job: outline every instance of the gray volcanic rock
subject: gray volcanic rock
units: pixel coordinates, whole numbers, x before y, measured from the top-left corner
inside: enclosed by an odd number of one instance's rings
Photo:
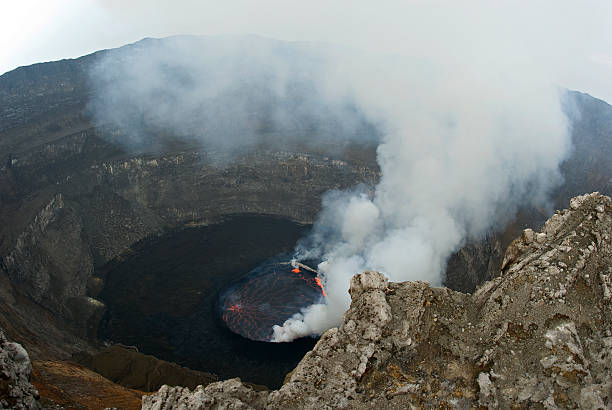
[[[596,193],[571,199],[570,209],[554,214],[539,233],[527,229],[506,251],[500,276],[482,286],[472,296],[419,282],[390,283],[378,272],[366,272],[352,278],[350,291],[352,302],[341,326],[325,332],[313,350],[306,355],[279,390],[266,393],[250,391],[236,379],[220,382],[189,392],[183,388],[163,387],[157,394],[143,397],[143,409],[198,408],[363,408],[501,407],[530,406],[605,409],[612,405],[612,200]]]
[[[167,385],[162,386],[158,392],[149,396],[143,396],[143,409],[151,409],[160,410],[180,408],[187,409],[229,409],[244,410],[256,408],[264,408],[266,405],[266,397],[269,392],[258,392],[246,386],[237,378],[207,385],[207,387],[197,386],[192,393],[188,388],[181,387],[171,387]]]
[[[84,298],[86,283],[93,270],[91,254],[82,237],[82,228],[80,219],[71,208],[66,208],[62,194],[57,194],[39,213],[17,239],[16,247],[3,260],[12,283],[33,300],[64,317],[75,320],[87,303],[81,304],[79,309],[71,311],[66,304],[72,299]],[[97,303],[91,302],[94,311]]]
[[[7,340],[2,330],[0,330],[0,408],[5,409],[36,409],[40,408],[38,400],[39,396],[38,392],[34,386],[30,383],[30,377],[32,372],[32,368],[29,356],[25,349],[19,344]]]

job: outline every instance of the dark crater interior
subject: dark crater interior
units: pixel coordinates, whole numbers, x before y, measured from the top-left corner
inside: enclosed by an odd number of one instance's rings
[[[182,229],[142,242],[135,247],[132,253],[108,265],[97,274],[105,278],[105,286],[99,296],[108,306],[98,330],[98,338],[135,346],[142,352],[194,369],[214,373],[223,379],[233,377],[274,388],[280,387],[286,375],[316,343],[315,338],[305,338],[289,343],[269,343],[249,340],[230,331],[220,317],[218,299],[224,291],[272,256],[291,251],[297,240],[307,233],[309,226],[276,217],[266,216],[239,215],[228,218],[222,223],[202,227]]]

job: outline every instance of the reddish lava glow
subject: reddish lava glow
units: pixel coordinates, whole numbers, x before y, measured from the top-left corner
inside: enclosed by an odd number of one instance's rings
[[[323,297],[326,297],[326,294],[320,279],[317,277],[314,278],[316,284],[320,287]]]
[[[315,303],[320,303],[325,294],[320,279],[316,277],[314,272],[300,269],[296,267],[292,269],[292,265],[275,260],[261,265],[244,278],[233,285],[221,295],[219,302],[220,315],[223,321],[230,330],[248,339],[259,341],[270,341],[274,325],[282,325],[285,321],[303,308]]]

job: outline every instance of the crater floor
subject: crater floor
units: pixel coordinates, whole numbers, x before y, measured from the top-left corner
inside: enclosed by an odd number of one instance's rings
[[[99,296],[108,308],[99,328],[99,338],[136,346],[142,352],[195,369],[214,373],[223,378],[240,376],[243,380],[273,388],[281,385],[286,374],[294,368],[305,353],[313,347],[317,340],[308,338],[291,343],[268,343],[248,340],[230,331],[218,316],[216,303],[220,292],[271,256],[292,250],[297,240],[307,232],[309,227],[274,216],[233,216],[219,224],[177,231],[156,239],[141,243],[131,255],[105,271],[105,287]]]

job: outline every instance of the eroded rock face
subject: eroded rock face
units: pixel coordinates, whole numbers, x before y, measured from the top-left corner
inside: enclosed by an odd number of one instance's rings
[[[69,207],[65,207],[63,194],[57,194],[42,209],[17,239],[15,247],[4,259],[5,266],[12,283],[33,300],[59,315],[76,322],[83,321],[97,310],[100,310],[100,304],[89,300],[85,295],[87,281],[93,270],[92,258],[88,247],[82,236],[82,227],[80,217]]]
[[[40,408],[38,401],[39,395],[37,390],[30,382],[30,376],[32,372],[32,368],[29,356],[25,349],[19,344],[7,340],[2,330],[0,330],[0,408],[23,409],[36,409]]]
[[[528,229],[507,249],[500,276],[482,286],[472,296],[420,282],[389,283],[381,273],[367,272],[353,277],[350,290],[352,302],[341,326],[325,332],[313,350],[307,354],[279,390],[265,393],[251,391],[236,379],[215,383],[191,392],[183,388],[164,387],[156,394],[143,398],[143,409],[190,408],[345,408],[492,407],[530,406],[605,409],[612,405],[612,284],[612,200],[596,193],[572,199],[570,209],[554,214],[539,233]]]
[[[447,263],[443,285],[457,291],[468,293],[474,292],[477,287],[486,281],[492,279],[498,275],[503,256],[502,234],[492,232],[479,241],[473,241],[466,244],[456,252],[452,254]]]
[[[96,297],[102,286],[92,275],[95,269],[126,252],[137,242],[167,230],[215,223],[235,214],[272,215],[310,224],[319,212],[321,195],[331,189],[343,189],[361,182],[373,184],[379,174],[377,169],[331,157],[293,152],[263,151],[242,155],[224,163],[212,153],[199,151],[108,159],[100,159],[95,136],[84,133],[71,139],[71,143],[56,141],[14,157],[12,166],[0,174],[0,196],[4,176],[14,195],[5,201],[0,199],[0,272],[7,275],[13,288],[50,312],[71,327],[73,333],[81,337],[95,337],[99,319],[105,307]],[[18,326],[15,317],[9,317],[21,334],[13,332],[13,337],[23,340],[24,326]],[[39,338],[54,346],[61,342]]]

